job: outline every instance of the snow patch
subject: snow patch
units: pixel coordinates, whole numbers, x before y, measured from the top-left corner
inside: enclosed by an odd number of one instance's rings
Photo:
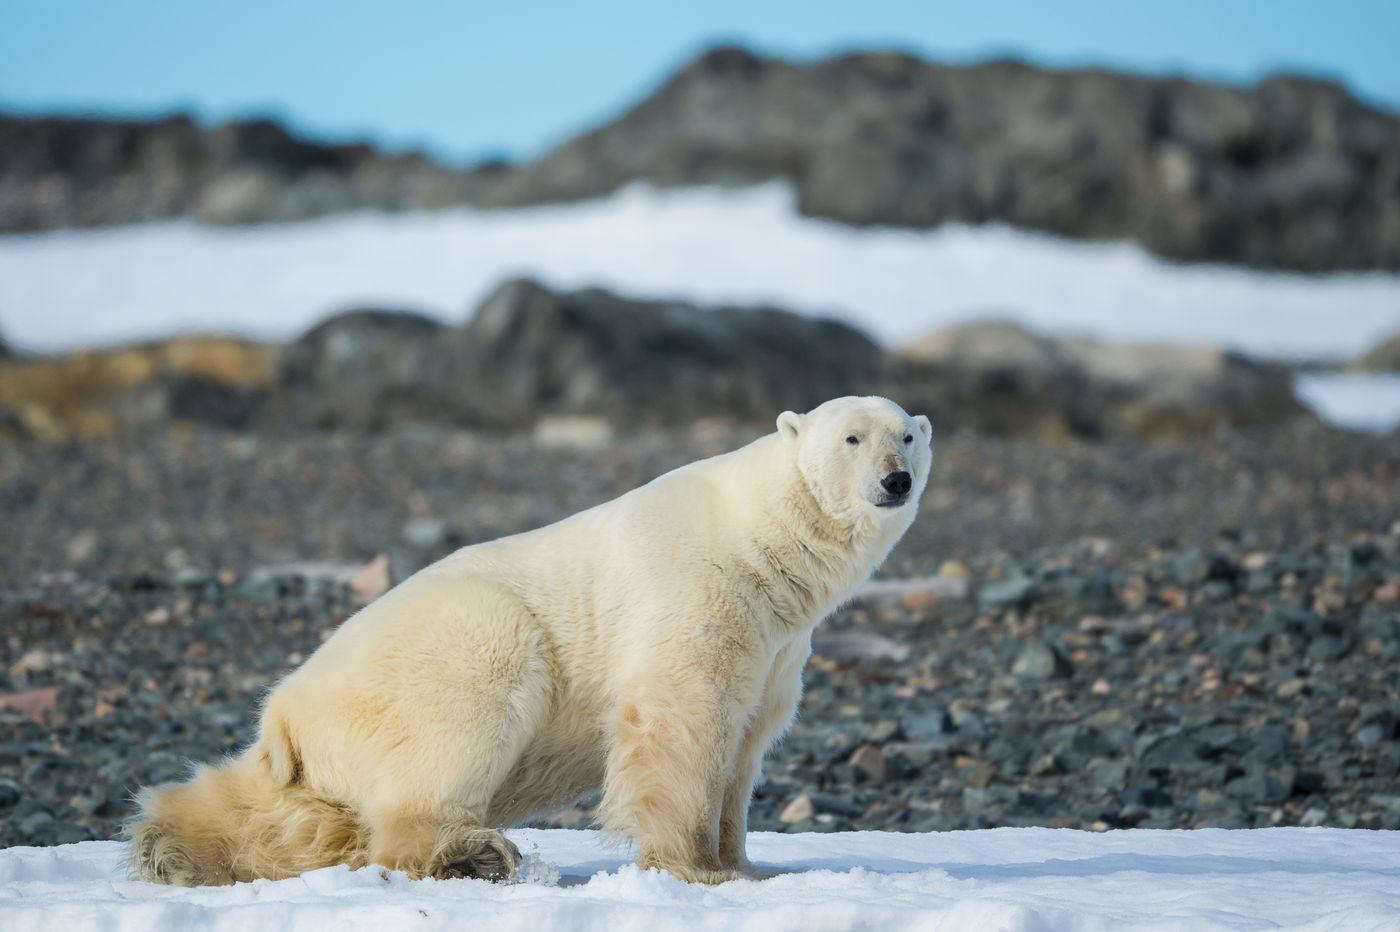
[[[799,216],[791,187],[777,182],[744,189],[654,189],[640,183],[590,202],[498,211],[464,208],[404,214],[357,213],[292,224],[217,229],[183,221],[120,228],[0,237],[0,330],[16,347],[47,352],[169,335],[178,330],[219,331],[280,340],[296,335],[335,310],[370,304],[415,309],[457,324],[507,276],[532,275],[553,288],[605,287],[629,296],[679,298],[701,303],[768,304],[846,319],[892,347],[953,323],[991,315],[1054,333],[1076,333],[1114,340],[1204,343],[1266,356],[1354,357],[1400,327],[1400,274],[1364,273],[1317,276],[1165,262],[1129,242],[1085,243],[998,226],[946,225],[929,231],[855,227]]]

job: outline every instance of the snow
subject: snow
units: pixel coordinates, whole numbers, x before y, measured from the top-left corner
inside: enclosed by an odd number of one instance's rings
[[[358,213],[296,224],[217,229],[182,221],[103,230],[0,237],[0,332],[19,347],[39,352],[167,335],[177,329],[217,330],[285,340],[337,309],[369,303],[414,309],[457,323],[505,277],[527,273],[556,288],[603,286],[634,297],[677,297],[703,303],[763,303],[844,317],[893,346],[953,322],[989,315],[1018,320],[1044,331],[1084,333],[1110,339],[1210,343],[1262,355],[1351,358],[1400,328],[1400,275],[1376,273],[1309,276],[1164,262],[1130,243],[1082,243],[996,226],[947,225],[930,231],[856,228],[799,216],[790,187],[777,183],[742,189],[656,189],[636,184],[597,201],[504,211],[461,209],[402,214]]]
[[[118,842],[0,850],[0,926],[8,932],[31,930],[205,930],[466,928],[488,923],[493,932],[605,929],[609,932],[722,929],[1018,930],[1219,929],[1395,930],[1400,927],[1400,833],[1314,828],[1239,830],[1089,832],[1006,828],[980,831],[925,834],[849,833],[751,836],[750,853],[760,864],[788,871],[766,881],[737,881],[715,887],[690,886],[658,872],[639,872],[626,852],[607,846],[594,831],[520,830],[508,832],[526,855],[526,880],[501,886],[472,880],[418,881],[377,869],[328,868],[283,881],[186,890],[126,880]]]
[[[1384,432],[1400,428],[1400,374],[1343,372],[1339,373],[1318,372],[1301,375],[1295,381],[1295,391],[1300,399],[1324,419],[1337,426],[1365,431]]]

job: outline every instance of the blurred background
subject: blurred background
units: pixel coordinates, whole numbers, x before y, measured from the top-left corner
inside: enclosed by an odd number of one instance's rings
[[[1393,3],[775,3],[643,4],[102,3],[61,0],[0,10],[0,524],[0,843],[51,843],[112,834],[131,790],[246,741],[258,695],[367,598],[455,547],[544,524],[772,428],[774,415],[847,393],[881,393],[934,420],[936,464],[920,521],[871,588],[819,633],[801,721],[755,800],[754,825],[771,830],[934,829],[1011,824],[1104,827],[1305,824],[1400,828],[1400,696],[1400,198],[1400,6]],[[588,824],[594,799],[553,824]]]
[[[494,375],[464,389],[432,380],[501,354],[471,334],[431,365],[351,362],[356,399],[334,399],[337,362],[240,344],[204,345],[157,364],[181,385],[144,389],[141,405],[111,404],[128,384],[95,385],[101,397],[52,399],[10,377],[0,391],[8,432],[47,436],[128,430],[143,416],[244,423],[309,417],[286,390],[296,381],[324,402],[311,418],[387,421],[395,392],[420,397],[413,416],[471,425],[527,422],[542,412],[669,420],[680,414],[761,415],[849,390],[884,390],[940,409],[947,425],[1029,430],[977,412],[979,388],[906,373],[910,361],[1055,372],[1170,407],[1227,375],[1260,384],[1198,422],[1277,420],[1290,393],[1341,425],[1386,430],[1400,421],[1394,337],[1400,329],[1400,73],[1389,39],[1400,27],[1393,4],[1184,4],[1126,13],[1105,3],[1037,4],[729,4],[665,11],[640,3],[502,9],[427,3],[404,15],[375,4],[111,5],[69,2],[7,10],[0,38],[0,334],[10,354],[43,355],[193,334],[223,334],[283,345],[349,309],[419,314],[418,341],[440,348],[429,322],[461,330],[504,282],[526,277],[554,297],[595,287],[620,300],[771,308],[853,324],[897,362],[854,347],[829,373],[793,372],[791,389],[748,384],[773,369],[750,339],[702,353],[687,330],[668,344],[704,385],[672,383],[673,360],[650,368],[655,385],[622,361],[584,398],[577,367],[504,390]],[[1244,374],[1240,360],[1067,347],[1060,338],[1229,350],[1297,371]],[[1075,407],[1059,387],[1059,413],[1022,418],[1038,431],[1141,433]],[[380,356],[416,338],[382,318],[360,316],[335,326],[361,329]],[[731,354],[725,378],[743,383],[741,407],[714,384],[709,362]],[[543,365],[550,351],[513,340],[512,370]],[[653,412],[622,411],[609,393],[657,397]],[[638,305],[627,326],[686,326]],[[1189,388],[1140,384],[1181,372]],[[393,366],[425,384],[394,384]]]

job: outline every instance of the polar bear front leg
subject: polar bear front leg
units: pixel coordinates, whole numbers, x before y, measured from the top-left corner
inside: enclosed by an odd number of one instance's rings
[[[637,864],[644,869],[659,868],[687,882],[720,883],[740,877],[738,870],[723,865],[719,851],[720,818],[727,778],[736,764],[743,726],[740,707],[720,684],[712,681],[672,692],[651,689],[624,700],[615,723],[602,807],[605,830],[634,839],[638,846]]]
[[[810,638],[803,638],[780,651],[761,701],[748,726],[740,750],[737,765],[727,784],[723,803],[719,840],[719,853],[722,866],[759,879],[772,875],[772,871],[755,869],[746,856],[747,818],[754,785],[761,771],[762,760],[768,748],[791,725],[796,713],[802,687],[801,670],[810,652]]]

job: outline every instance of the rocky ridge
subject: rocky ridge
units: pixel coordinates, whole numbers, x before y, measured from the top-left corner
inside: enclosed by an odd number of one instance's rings
[[[681,302],[630,300],[596,289],[556,293],[526,279],[504,282],[459,328],[403,310],[364,308],[333,315],[284,347],[216,337],[182,337],[168,342],[0,364],[0,433],[60,440],[74,436],[140,432],[183,421],[243,430],[382,429],[395,423],[424,422],[507,431],[535,430],[543,419],[586,419],[620,431],[714,416],[763,425],[784,409],[807,410],[832,396],[881,393],[931,413],[940,426],[1048,439],[1129,437],[1159,441],[1208,437],[1217,429],[1277,424],[1309,416],[1294,397],[1287,368],[1213,349],[1110,345],[1040,336],[1007,324],[959,326],[890,354],[849,324],[769,308],[699,307]]]
[[[219,224],[288,220],[359,208],[402,210],[462,203],[502,207],[595,197],[636,179],[663,185],[742,185],[780,177],[793,182],[803,213],[848,223],[927,227],[947,222],[999,222],[1074,238],[1135,240],[1164,257],[1319,271],[1349,268],[1400,269],[1400,116],[1365,105],[1335,82],[1278,74],[1249,88],[1087,69],[1053,72],[1008,59],[951,67],[892,52],[867,52],[802,64],[723,46],[700,56],[621,116],[526,164],[490,163],[469,171],[450,170],[420,155],[386,156],[365,145],[329,146],[298,139],[267,119],[202,129],[185,116],[146,123],[0,116],[0,232],[114,224],[188,215]]]

